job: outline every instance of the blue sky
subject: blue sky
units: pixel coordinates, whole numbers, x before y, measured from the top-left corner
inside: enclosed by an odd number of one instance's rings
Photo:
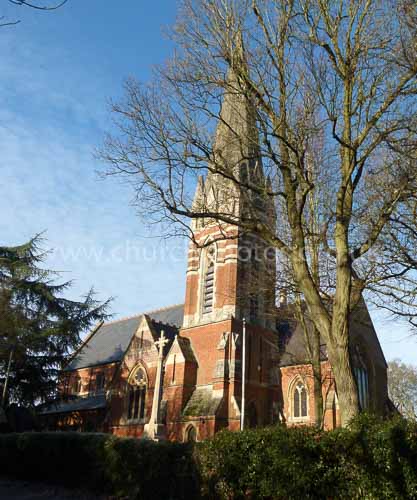
[[[172,44],[163,34],[164,28],[174,22],[176,14],[176,0],[137,1],[70,0],[63,8],[52,13],[39,12],[2,3],[0,14],[9,20],[20,19],[21,23],[14,27],[0,28],[1,59],[0,64],[0,178],[1,185],[0,210],[3,215],[0,221],[0,244],[19,244],[39,232],[46,231],[46,247],[54,250],[46,262],[49,267],[63,272],[63,276],[74,281],[70,294],[73,299],[94,286],[102,300],[113,295],[113,313],[117,316],[124,316],[183,301],[185,280],[185,241],[165,241],[147,233],[130,204],[132,192],[129,186],[112,179],[101,180],[96,172],[102,168],[93,157],[94,149],[101,144],[104,132],[111,127],[107,100],[121,96],[123,79],[131,75],[142,81],[149,79],[153,65],[162,63],[172,53]],[[378,333],[387,359],[399,357],[408,362],[417,364],[417,337],[410,337],[406,326],[385,319],[374,313]]]

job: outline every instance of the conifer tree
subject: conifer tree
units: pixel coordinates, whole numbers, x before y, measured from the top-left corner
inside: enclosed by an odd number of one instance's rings
[[[14,247],[0,246],[0,385],[3,405],[12,402],[32,406],[53,396],[56,388],[58,372],[68,354],[79,346],[82,332],[106,317],[109,300],[102,303],[98,302],[92,289],[79,301],[69,300],[62,295],[72,286],[70,281],[57,283],[58,273],[41,268],[47,254],[40,249],[41,237],[38,235],[25,244]]]

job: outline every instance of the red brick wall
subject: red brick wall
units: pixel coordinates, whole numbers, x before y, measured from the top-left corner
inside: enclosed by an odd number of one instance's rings
[[[62,375],[62,381],[60,387],[61,394],[66,395],[72,395],[85,396],[96,393],[96,378],[98,374],[103,374],[105,378],[104,390],[107,390],[110,386],[116,370],[117,368],[117,363],[111,363],[109,364],[84,368],[67,372]],[[74,392],[75,382],[77,379],[81,379],[81,392]]]
[[[287,425],[310,425],[314,424],[316,420],[314,398],[314,381],[312,367],[311,365],[296,365],[281,368],[281,378],[283,401],[283,412]],[[340,417],[337,402],[333,406],[334,394],[334,380],[329,361],[321,362],[322,380],[322,390],[324,405],[324,427],[327,429],[332,429],[336,426],[340,425]],[[299,378],[304,382],[307,388],[308,394],[308,417],[297,421],[292,418],[291,403],[290,398],[292,397],[291,386]]]

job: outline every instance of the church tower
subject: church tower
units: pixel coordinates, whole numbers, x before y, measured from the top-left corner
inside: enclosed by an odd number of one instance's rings
[[[255,107],[243,90],[243,84],[230,68],[223,98],[219,121],[214,140],[213,153],[206,178],[199,178],[193,203],[194,210],[208,215],[193,221],[192,227],[194,240],[189,246],[183,326],[179,337],[188,340],[196,365],[193,388],[180,417],[185,433],[188,424],[199,440],[208,437],[221,428],[239,429],[241,413],[242,337],[243,320],[246,320],[247,344],[246,401],[245,412],[248,417],[248,425],[265,425],[273,422],[278,393],[272,353],[277,342],[275,328],[275,254],[255,231],[260,221],[271,228],[275,227],[275,214],[272,203],[267,196],[271,188],[269,179],[265,177],[260,152]],[[240,43],[235,52],[232,68],[237,64],[245,64],[243,48]],[[168,420],[175,420],[175,416],[171,415],[168,407]],[[174,361],[168,356],[167,366]]]
[[[203,218],[194,220],[191,228],[194,240],[189,247],[184,318],[184,328],[220,321],[232,317],[249,321],[267,327],[273,326],[273,312],[275,304],[275,254],[255,231],[256,223],[261,222],[273,230],[275,226],[275,214],[272,197],[267,194],[271,191],[270,180],[264,175],[260,150],[255,108],[246,93],[242,92],[243,84],[230,69],[213,146],[213,158],[208,167],[208,173],[205,179],[199,178],[192,208],[197,212],[218,214],[217,218]],[[245,64],[242,46],[235,51],[236,64]]]

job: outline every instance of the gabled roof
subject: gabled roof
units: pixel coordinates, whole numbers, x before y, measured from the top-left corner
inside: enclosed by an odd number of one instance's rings
[[[277,327],[280,337],[281,354],[279,364],[281,367],[295,365],[309,364],[310,362],[305,343],[304,331],[302,325],[298,323],[293,314],[290,307],[287,307],[288,317],[286,321],[281,318],[277,323]],[[386,366],[386,361],[365,302],[363,298],[356,306],[350,315],[350,324],[351,328],[349,341],[351,347],[357,342],[361,340],[367,344],[369,351],[373,353],[373,359],[375,363],[381,363]],[[325,341],[321,337],[320,348],[320,359],[323,361],[327,359],[327,351]],[[308,328],[311,328],[311,321],[306,317]]]
[[[95,332],[89,337],[65,368],[65,371],[69,371],[93,366],[112,363],[121,361],[128,347],[133,336],[136,332],[142,319],[145,314],[150,318],[155,329],[159,333],[163,328],[166,332],[168,337],[174,335],[182,325],[184,305],[180,304],[118,320],[103,324],[97,328]]]
[[[185,360],[192,363],[198,364],[192,348],[191,345],[190,339],[178,336],[177,337],[177,341]]]
[[[169,348],[168,356],[172,354],[181,354],[184,361],[198,365],[198,363],[191,345],[190,339],[181,336],[177,334],[174,338],[172,343]]]

